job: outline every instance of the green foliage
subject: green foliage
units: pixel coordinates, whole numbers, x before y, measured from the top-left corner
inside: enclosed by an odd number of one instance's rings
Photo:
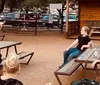
[[[21,7],[26,8],[31,8],[35,7],[38,8],[45,7],[49,5],[49,3],[62,3],[63,1],[64,0],[7,0],[8,5],[7,3],[8,7],[10,5],[9,2],[10,1],[10,4],[12,2],[16,8],[20,8],[18,7],[23,8]]]
[[[5,3],[6,7],[7,7],[20,8],[18,9],[22,8],[29,9],[33,9],[34,7],[37,8],[41,8],[49,6],[50,3],[61,3],[65,1],[63,0],[6,0],[6,5]],[[1,3],[2,0],[0,0]]]

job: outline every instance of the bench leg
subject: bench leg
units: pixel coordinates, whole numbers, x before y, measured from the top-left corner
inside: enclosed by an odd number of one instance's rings
[[[85,63],[85,65],[84,69],[85,73],[84,78],[86,78],[86,73],[87,75],[86,71],[87,73],[87,64],[89,63]]]
[[[6,53],[6,57],[7,59],[9,48],[8,46]]]
[[[58,76],[56,72],[54,73],[59,83],[59,85],[63,85],[62,84],[59,77]]]
[[[96,80],[97,82],[100,77],[100,74],[96,75],[95,81]]]
[[[99,75],[99,70],[97,65],[97,63],[95,67],[96,71],[96,76],[95,80],[98,81],[100,74]]]
[[[84,67],[81,63],[81,66],[84,70]]]
[[[27,64],[27,66],[30,61],[34,53],[33,52],[30,56],[30,57],[26,64]]]
[[[5,36],[6,35],[3,35],[1,41],[3,41],[3,40]]]
[[[16,45],[14,45],[15,50],[16,54],[18,54]]]

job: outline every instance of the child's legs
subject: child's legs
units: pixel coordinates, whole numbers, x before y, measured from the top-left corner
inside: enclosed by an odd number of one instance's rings
[[[77,49],[75,48],[70,48],[67,52],[65,49],[64,54],[64,63],[65,63],[71,53],[72,53]]]
[[[68,57],[69,53],[68,51],[64,51],[64,63]]]
[[[68,57],[66,62],[68,62],[74,58],[76,58],[78,56],[80,56],[78,55],[82,52],[79,50],[75,50],[75,51],[71,53]]]

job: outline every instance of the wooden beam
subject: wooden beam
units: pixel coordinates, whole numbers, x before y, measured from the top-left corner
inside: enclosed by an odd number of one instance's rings
[[[69,0],[67,0],[66,3],[66,35],[68,39],[68,25],[69,13]]]

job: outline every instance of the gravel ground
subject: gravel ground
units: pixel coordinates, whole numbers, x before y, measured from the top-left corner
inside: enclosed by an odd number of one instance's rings
[[[19,52],[22,51],[34,51],[35,54],[34,55],[29,65],[21,65],[22,68],[20,74],[16,77],[24,83],[24,85],[46,85],[46,83],[51,82],[52,82],[52,85],[59,85],[54,75],[54,70],[55,72],[58,68],[63,62],[63,53],[64,49],[65,49],[75,40],[73,39],[66,39],[64,35],[60,34],[50,33],[42,34],[44,33],[37,35],[39,36],[35,36],[32,34],[24,34],[8,33],[3,33],[6,35],[5,40],[12,41],[22,41],[22,44],[18,46],[17,47]],[[69,77],[70,76],[60,76],[61,80],[62,80],[64,85],[70,85],[70,82],[76,80],[82,79],[84,75],[84,72],[81,67],[73,74],[73,75]],[[87,77],[90,78],[94,78],[92,77],[96,74],[92,71],[87,71]],[[99,45],[100,41],[94,41],[95,45]],[[28,59],[23,59],[23,60],[19,62],[24,62]],[[5,55],[5,50],[2,50],[3,55]],[[8,53],[13,52],[13,48],[11,48],[10,52]]]

